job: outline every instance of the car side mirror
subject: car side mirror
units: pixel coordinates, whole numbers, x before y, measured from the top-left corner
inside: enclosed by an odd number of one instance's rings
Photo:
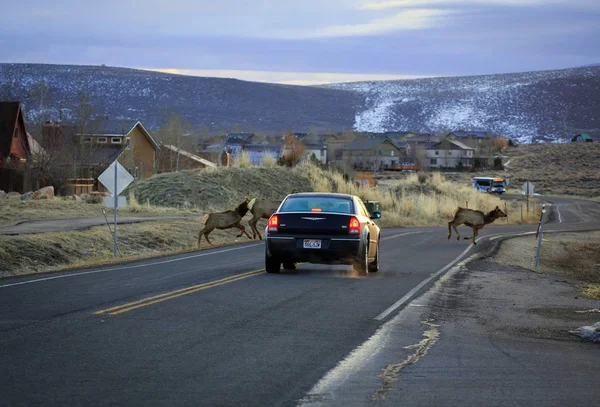
[[[372,212],[370,218],[371,219],[380,219],[381,217],[381,213],[379,212]]]

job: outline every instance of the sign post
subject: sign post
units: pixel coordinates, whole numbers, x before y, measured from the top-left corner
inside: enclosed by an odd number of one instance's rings
[[[544,204],[543,207],[540,222],[539,232],[538,249],[537,247],[536,261],[535,268],[537,269],[539,266],[539,260],[542,242],[543,236],[544,219],[546,211],[545,206]]]
[[[532,198],[534,191],[534,184],[528,181],[526,181],[522,186],[522,195],[526,196],[526,202],[527,214],[529,217],[529,200],[531,196]]]
[[[111,205],[106,199],[105,201],[105,205],[114,208],[114,218],[113,241],[113,256],[117,256],[117,208],[124,205],[119,205],[120,198],[119,195],[135,178],[116,160],[99,176],[98,180],[105,186],[107,190],[111,192],[113,197],[113,201]]]
[[[113,251],[113,257],[117,257],[117,218],[118,198],[118,194],[113,192],[114,198],[114,220]],[[116,190],[118,187],[118,167],[116,164],[114,167],[114,189]]]

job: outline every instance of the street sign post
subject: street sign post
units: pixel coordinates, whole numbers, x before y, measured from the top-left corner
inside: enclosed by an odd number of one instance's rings
[[[532,197],[534,192],[534,184],[528,181],[526,181],[522,186],[522,195],[529,197]]]
[[[98,180],[111,192],[113,199],[113,206],[107,205],[106,206],[114,208],[113,250],[113,254],[116,258],[117,252],[117,210],[119,206],[119,199],[119,195],[135,178],[116,160],[99,176]]]
[[[531,196],[532,198],[534,191],[534,184],[528,181],[526,181],[522,186],[522,195],[526,197],[526,202],[527,214],[529,217],[529,200]]]

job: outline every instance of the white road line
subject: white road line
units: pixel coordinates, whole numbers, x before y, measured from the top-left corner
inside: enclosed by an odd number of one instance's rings
[[[560,205],[557,205],[556,207],[559,218],[559,223],[562,223],[562,219],[561,214],[559,208]]]
[[[254,244],[241,247],[237,247],[208,253],[204,253],[167,260],[160,261],[135,265],[118,267],[95,270],[77,273],[73,273],[37,279],[3,285],[0,285],[0,289],[15,286],[40,282],[57,279],[80,276],[83,275],[99,273],[112,271],[132,269],[144,267],[170,263],[201,257],[217,254],[254,247],[262,245],[262,243]]]
[[[437,272],[421,282],[400,299],[376,317],[375,320],[381,321],[412,298],[412,296],[431,281],[445,272],[456,263],[475,246],[472,244],[464,250],[461,254]],[[478,242],[486,238],[493,240],[501,237],[510,236],[519,236],[533,234],[536,232],[526,232],[518,234],[505,234],[494,236],[487,236],[475,239]]]

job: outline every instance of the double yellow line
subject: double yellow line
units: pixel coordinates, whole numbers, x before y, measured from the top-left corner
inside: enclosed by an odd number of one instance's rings
[[[264,269],[238,274],[233,276],[196,285],[168,292],[158,295],[149,297],[139,300],[117,306],[97,311],[92,314],[96,315],[102,315],[106,314],[115,316],[126,312],[165,301],[200,291],[230,283],[265,273]]]

